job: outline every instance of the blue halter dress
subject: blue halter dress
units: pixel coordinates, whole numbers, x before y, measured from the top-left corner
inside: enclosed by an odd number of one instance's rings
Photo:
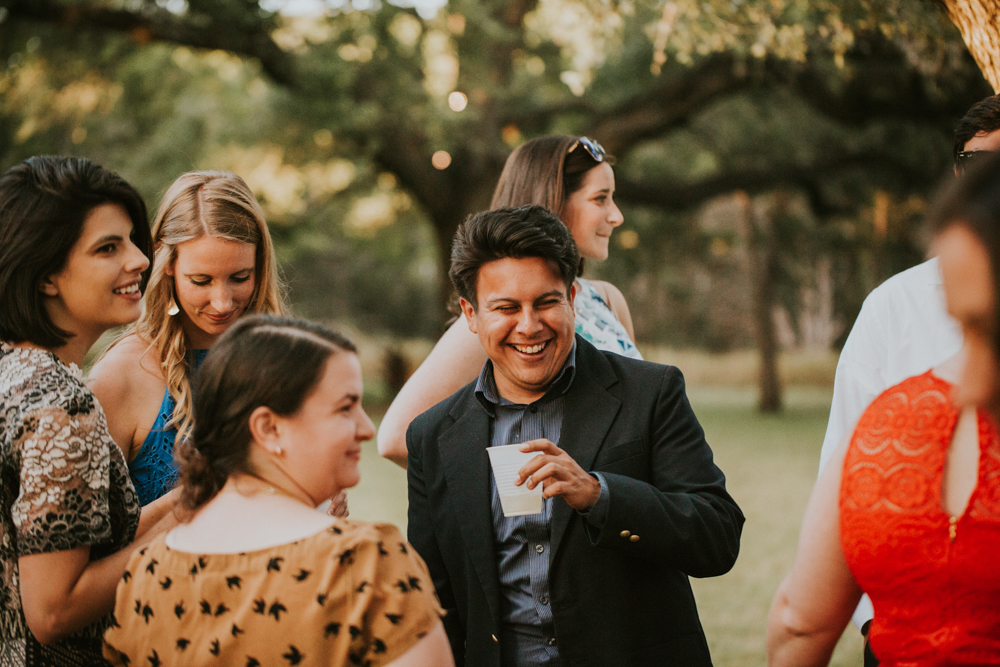
[[[139,497],[140,505],[145,506],[169,492],[177,483],[178,467],[174,457],[174,445],[177,434],[177,427],[167,425],[172,419],[176,404],[168,388],[165,392],[157,417],[145,439],[138,454],[129,465],[129,473]],[[185,355],[188,371],[189,381],[192,381],[205,357],[208,350],[192,350]]]

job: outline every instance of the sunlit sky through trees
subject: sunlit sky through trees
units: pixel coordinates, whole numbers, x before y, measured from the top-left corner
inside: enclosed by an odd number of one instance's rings
[[[361,11],[370,10],[377,0],[314,0],[266,0],[260,4],[270,11],[277,11],[287,16],[304,16],[320,14],[329,9],[341,8],[348,4]],[[399,0],[391,3],[400,7],[413,7],[422,18],[432,18],[440,8],[446,4],[446,0]]]

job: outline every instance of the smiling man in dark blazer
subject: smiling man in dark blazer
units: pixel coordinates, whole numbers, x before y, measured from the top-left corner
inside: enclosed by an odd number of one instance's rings
[[[477,380],[415,419],[408,430],[409,540],[427,563],[447,615],[445,622],[457,663],[471,667],[572,666],[708,666],[712,663],[687,576],[724,575],[736,561],[744,516],[725,488],[725,482],[686,397],[682,374],[675,368],[602,352],[574,333],[575,276],[580,260],[568,229],[545,208],[535,206],[478,213],[460,226],[453,244],[451,274],[469,329],[478,335],[489,358]],[[524,450],[539,453],[519,470],[518,483],[544,486],[542,513],[504,518],[486,448],[519,443]]]

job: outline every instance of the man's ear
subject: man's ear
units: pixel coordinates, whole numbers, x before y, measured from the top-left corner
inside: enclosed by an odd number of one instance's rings
[[[569,299],[571,310],[575,313],[575,297],[578,292],[577,284],[575,280],[570,286],[569,293]]]
[[[278,417],[271,409],[265,406],[258,406],[251,414],[248,420],[251,435],[255,443],[271,453],[275,453],[274,450],[279,447]]]
[[[475,315],[476,315],[476,310],[472,303],[464,298],[460,298],[460,306],[463,314],[467,321],[469,329],[472,333],[478,333]]]

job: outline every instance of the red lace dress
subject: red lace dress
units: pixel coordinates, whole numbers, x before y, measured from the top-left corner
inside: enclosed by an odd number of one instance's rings
[[[978,481],[963,515],[952,518],[943,509],[941,491],[946,452],[960,412],[950,401],[951,385],[930,373],[910,378],[880,395],[862,415],[846,453],[840,493],[841,540],[846,561],[859,586],[870,596],[876,612],[870,630],[871,647],[883,666],[1000,665],[1000,439],[991,419],[981,412],[978,416],[980,451]]]

